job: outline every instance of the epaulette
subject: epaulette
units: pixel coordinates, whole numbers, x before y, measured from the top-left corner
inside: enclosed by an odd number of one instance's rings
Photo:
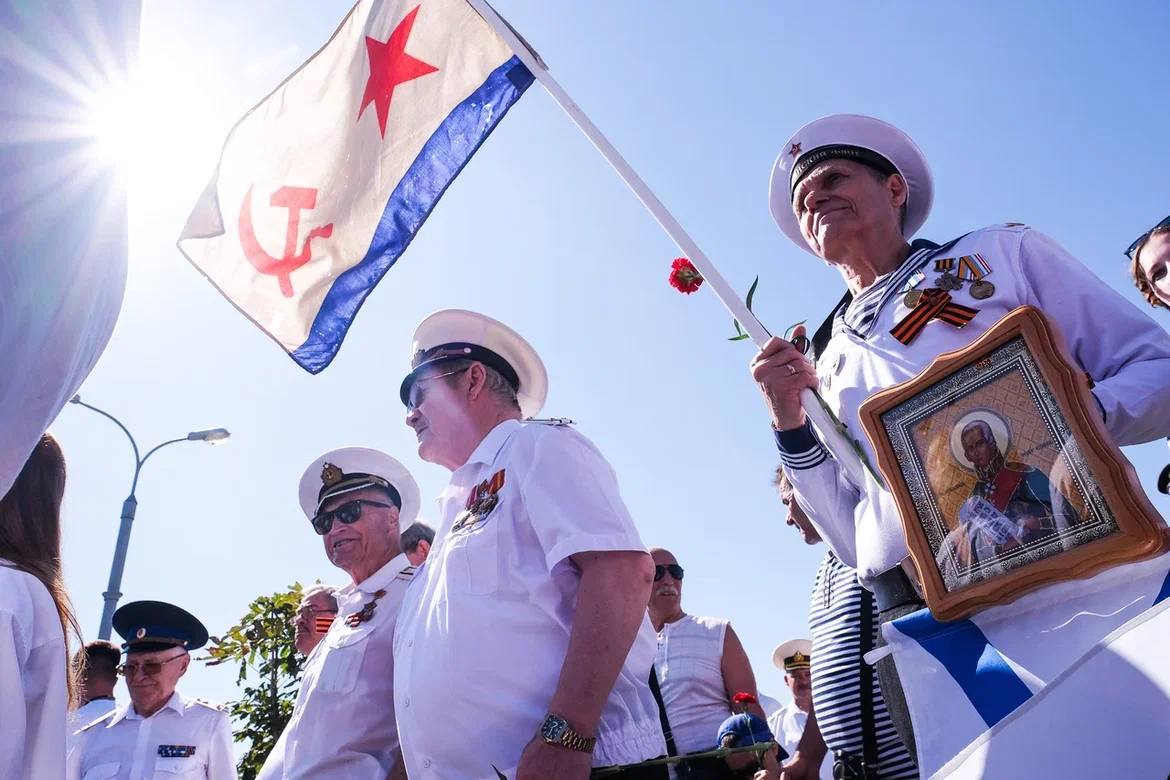
[[[577,424],[573,419],[557,417],[555,418],[526,418],[523,422],[555,427],[571,426]]]
[[[77,729],[78,732],[86,731],[112,718],[118,711],[117,708],[102,715],[91,722]]]
[[[197,704],[216,711],[223,712],[227,712],[228,708],[227,705],[219,704],[200,698],[192,698],[187,701],[192,704]]]

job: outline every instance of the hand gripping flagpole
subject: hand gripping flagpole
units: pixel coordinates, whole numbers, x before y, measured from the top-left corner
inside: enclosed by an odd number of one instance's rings
[[[608,162],[695,267],[718,298],[761,349],[772,336],[744,303],[681,225],[637,173],[552,76],[542,59],[512,27],[484,0],[466,0],[505,42]],[[844,428],[816,393],[806,388],[800,396],[806,415],[821,435],[825,445],[858,486],[864,486],[866,469],[880,485],[880,477],[864,462],[859,446],[844,435]]]

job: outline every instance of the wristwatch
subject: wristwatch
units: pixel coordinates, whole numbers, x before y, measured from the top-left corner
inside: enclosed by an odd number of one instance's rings
[[[562,747],[579,752],[592,753],[597,739],[585,737],[572,730],[564,719],[552,714],[548,714],[540,726],[539,733],[545,743]]]

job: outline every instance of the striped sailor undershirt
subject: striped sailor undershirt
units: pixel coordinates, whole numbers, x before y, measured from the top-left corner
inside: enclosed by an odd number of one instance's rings
[[[855,296],[849,304],[839,310],[834,317],[833,330],[834,335],[843,330],[848,330],[863,340],[868,338],[881,310],[893,299],[904,292],[904,288],[911,277],[920,269],[939,246],[923,238],[912,242],[909,255],[897,269],[877,279],[866,290]]]
[[[830,551],[823,560],[816,576],[810,603],[809,622],[812,639],[812,681],[814,709],[823,738],[830,751],[844,750],[860,754],[863,749],[862,721],[859,711],[861,696],[861,610],[863,606],[863,590],[853,572]],[[898,736],[890,719],[875,674],[872,679],[877,752],[879,763],[878,772],[881,780],[906,780],[919,777],[916,767]],[[866,602],[873,611],[874,643],[879,624],[873,601],[870,597]]]

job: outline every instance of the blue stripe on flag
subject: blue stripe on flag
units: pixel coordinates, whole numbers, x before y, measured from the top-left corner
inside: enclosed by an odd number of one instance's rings
[[[1170,597],[1170,573],[1169,571],[1159,591],[1153,602],[1153,606]]]
[[[305,342],[290,355],[301,367],[314,374],[323,370],[334,358],[348,329],[368,294],[404,252],[447,188],[514,103],[533,82],[534,76],[514,55],[491,73],[482,85],[455,108],[433,133],[389,198],[366,255],[360,262],[340,275],[327,293]]]
[[[969,620],[941,623],[933,618],[928,610],[924,609],[893,621],[894,626],[905,635],[913,639],[942,664],[962,689],[988,727],[993,726],[1029,699],[1033,694],[999,653],[989,642],[979,627]]]

